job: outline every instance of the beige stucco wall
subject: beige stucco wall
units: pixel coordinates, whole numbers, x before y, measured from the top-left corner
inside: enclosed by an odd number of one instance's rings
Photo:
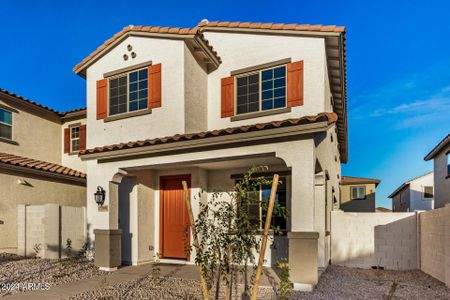
[[[5,251],[15,253],[17,246],[17,205],[22,204],[30,204],[35,205],[49,203],[57,203],[68,206],[85,206],[86,202],[86,190],[85,186],[71,182],[62,181],[54,179],[40,177],[33,175],[1,170],[0,173],[0,189],[2,193],[0,204],[0,219],[5,223],[0,225],[0,251]],[[29,185],[19,184],[17,180],[25,180]]]
[[[340,208],[345,211],[352,212],[375,212],[375,198],[376,184],[345,184],[347,185],[341,184],[341,204]],[[359,199],[351,200],[351,187],[365,186],[366,190],[365,199]]]
[[[420,235],[421,237],[420,248],[421,270],[440,280],[450,287],[450,205],[446,205],[445,207],[426,212],[420,213]]]
[[[434,207],[437,208],[444,207],[445,205],[450,203],[450,177],[448,177],[447,168],[447,158],[445,154],[450,150],[450,145],[446,146],[439,154],[434,157]]]
[[[17,110],[17,112],[12,111],[13,125],[12,140],[18,143],[18,145],[8,143],[0,141],[0,152],[4,152],[46,161],[61,164],[61,155],[60,146],[62,142],[60,131],[61,126],[59,122],[59,118],[48,113],[39,112],[29,108],[24,105],[18,105],[6,100],[0,98],[0,104]]]
[[[61,133],[62,141],[60,146],[61,156],[61,164],[64,166],[80,171],[85,173],[86,171],[86,163],[81,160],[77,153],[64,153],[64,130],[70,126],[74,124],[78,124],[85,125],[86,123],[86,118],[82,118],[74,120],[73,120],[62,123],[61,128]],[[87,132],[90,129],[86,128]]]
[[[332,221],[331,242],[331,263],[350,267],[369,268],[373,266],[380,266],[392,270],[406,270],[419,268],[418,259],[417,217],[415,213],[347,213],[340,211],[333,211],[331,221]]]

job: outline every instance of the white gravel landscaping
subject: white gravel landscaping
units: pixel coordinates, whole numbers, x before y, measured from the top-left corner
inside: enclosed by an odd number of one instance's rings
[[[100,271],[94,266],[93,262],[83,259],[78,259],[70,261],[66,260],[56,260],[33,258],[26,258],[12,254],[0,253],[0,297],[15,294],[23,291],[23,287],[32,284],[36,285],[41,284],[42,289],[53,286],[70,282],[89,278],[95,276],[108,274],[109,273]]]

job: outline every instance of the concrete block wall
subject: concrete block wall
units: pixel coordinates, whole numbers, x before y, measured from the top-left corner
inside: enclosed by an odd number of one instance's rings
[[[443,282],[450,288],[450,205],[446,205],[445,207],[422,213],[419,215],[420,231],[420,235],[421,239],[420,244],[420,252],[421,270]]]
[[[85,237],[85,207],[62,207],[57,204],[46,204],[42,205],[18,205],[18,217],[17,222],[18,232],[17,236],[18,240],[18,247],[17,254],[25,256],[35,256],[34,245],[40,245],[40,249],[38,256],[44,258],[59,258],[64,256],[64,249],[68,237],[72,240],[72,247],[75,252],[80,250],[84,243]]]
[[[331,263],[350,267],[369,268],[373,266],[380,266],[386,269],[397,270],[402,270],[415,269],[418,267],[417,260],[417,218],[415,213],[347,213],[340,211],[333,211],[331,217]]]

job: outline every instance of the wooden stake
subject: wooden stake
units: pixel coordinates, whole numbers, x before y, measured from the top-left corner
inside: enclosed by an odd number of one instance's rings
[[[253,290],[251,296],[251,300],[256,300],[257,294],[259,287],[259,283],[262,271],[262,267],[264,259],[267,242],[268,234],[269,233],[273,210],[279,178],[278,174],[274,174],[273,180],[269,202],[265,224],[263,236],[259,258],[258,265],[256,271],[255,281],[253,286]]]
[[[184,192],[185,200],[187,206],[190,224],[191,229],[194,241],[194,247],[196,248],[196,252],[199,253],[200,251],[200,246],[198,238],[194,219],[188,186],[186,181],[182,181],[183,188]],[[203,297],[204,300],[210,300],[208,287],[206,279],[203,273],[203,268],[202,264],[199,264],[198,266],[200,273],[200,279]]]

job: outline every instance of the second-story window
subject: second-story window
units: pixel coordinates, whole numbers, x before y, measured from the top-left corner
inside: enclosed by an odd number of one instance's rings
[[[355,186],[351,187],[351,199],[354,200],[362,200],[366,198],[366,187],[364,186]]]
[[[148,69],[146,68],[112,78],[109,82],[109,115],[114,115],[129,112],[145,109],[148,107]]]
[[[12,113],[9,111],[2,109],[0,109],[0,136],[1,138],[12,139]]]
[[[253,112],[264,111],[286,107],[286,65],[262,70],[237,77],[237,94],[236,113],[239,114],[243,114]]]
[[[423,193],[423,198],[426,199],[432,199],[433,197],[433,186],[424,186]]]
[[[69,130],[71,130],[71,152],[79,151],[80,149],[80,127],[73,127]]]

